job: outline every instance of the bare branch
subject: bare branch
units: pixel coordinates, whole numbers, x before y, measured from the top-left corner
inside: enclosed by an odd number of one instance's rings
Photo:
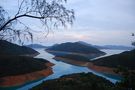
[[[24,34],[24,36],[26,36],[29,35],[30,39],[33,39],[32,31],[30,27],[20,21],[19,22],[19,18],[26,18],[27,16],[27,19],[30,18],[36,19],[41,21],[41,23],[45,28],[47,31],[47,36],[52,26],[55,27],[64,26],[65,28],[67,24],[73,24],[73,20],[75,19],[74,15],[74,11],[73,10],[69,10],[65,7],[64,7],[63,3],[66,3],[67,0],[49,0],[51,1],[45,0],[20,0],[22,1],[18,0],[18,10],[14,17],[12,19],[11,17],[6,19],[4,13],[3,15],[4,10],[3,12],[4,9],[0,7],[0,37],[3,38],[4,35],[5,37],[5,33],[9,33],[6,35],[9,35],[14,34],[19,40],[20,42],[20,34]],[[25,30],[19,30],[19,31],[13,26],[16,24],[22,24]],[[25,32],[27,32],[27,35],[26,34]],[[8,32],[9,31],[11,32]],[[3,33],[3,36],[2,35]]]

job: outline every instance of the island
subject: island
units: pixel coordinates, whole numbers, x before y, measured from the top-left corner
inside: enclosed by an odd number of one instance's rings
[[[73,42],[75,43],[70,42],[66,42],[68,43],[57,44],[46,49],[47,52],[51,53],[51,54],[64,56],[69,54],[76,55],[84,56],[90,59],[100,56],[107,54],[106,53],[101,51],[98,49],[92,46],[85,45],[79,42]]]

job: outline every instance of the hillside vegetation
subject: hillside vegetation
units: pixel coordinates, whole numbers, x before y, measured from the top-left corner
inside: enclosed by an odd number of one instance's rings
[[[135,70],[135,48],[134,50],[128,51],[118,54],[106,57],[98,59],[93,61],[94,64],[100,66],[104,66],[108,67],[117,68],[119,66],[124,67],[131,70]]]
[[[81,73],[77,74],[67,75],[61,77],[58,79],[50,80],[46,81],[39,85],[31,89],[34,90],[112,90],[109,88],[111,88],[115,85],[113,84],[109,81],[101,77],[95,75],[91,73]]]
[[[40,54],[38,52],[30,48],[24,46],[20,46],[6,41],[4,40],[0,40],[0,55],[35,55]]]
[[[48,67],[44,64],[46,63],[49,62],[43,59],[38,59],[30,57],[22,56],[0,56],[0,78],[2,77],[14,75],[18,75],[28,73],[34,72],[40,70],[45,69]]]
[[[67,42],[67,43],[58,44],[48,48],[46,50],[58,51],[69,52],[77,53],[88,54],[105,54],[105,53],[101,51],[94,47],[85,45],[78,42],[72,43],[71,42]]]

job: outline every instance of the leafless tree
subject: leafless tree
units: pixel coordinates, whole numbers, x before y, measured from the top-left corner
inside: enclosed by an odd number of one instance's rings
[[[69,10],[63,5],[68,1],[66,0],[18,0],[18,10],[14,17],[8,16],[8,12],[6,12],[0,5],[0,39],[18,40],[19,42],[27,40],[33,40],[33,36],[31,27],[22,22],[20,18],[27,18],[27,19],[31,18],[40,20],[41,24],[45,26],[46,28],[46,30],[51,23],[51,26],[56,27],[62,26],[66,27],[67,24],[72,24],[74,19],[74,12],[73,10]],[[20,24],[21,26],[21,30],[20,28],[18,29],[16,28],[16,24]]]

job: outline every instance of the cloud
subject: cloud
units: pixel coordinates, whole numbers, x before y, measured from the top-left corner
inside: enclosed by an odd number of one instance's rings
[[[98,27],[102,30],[110,30],[114,29],[125,30],[134,30],[135,28],[134,23],[135,25],[135,10],[134,12],[135,6],[135,1],[133,0],[88,0],[85,2],[82,0],[84,2],[74,4],[74,6],[70,6],[74,8],[75,6],[76,14],[76,18],[77,18],[75,23],[75,27],[85,27],[90,26],[88,27],[93,27],[93,26],[97,28]]]
[[[79,40],[90,42],[88,43],[102,44],[106,43],[107,44],[119,44],[130,45],[131,39],[130,34],[133,32],[135,32],[135,0],[68,0],[67,4],[66,5],[68,8],[76,10],[75,11],[75,13],[76,19],[72,28],[69,29],[71,30],[66,30],[54,31],[54,34],[52,33],[51,32],[47,38],[44,37],[46,33],[44,34],[40,34],[38,33],[35,38],[35,42],[43,42],[46,44],[51,44],[64,42],[69,41],[73,41],[71,42],[77,41],[81,41]],[[1,0],[0,3],[6,10],[8,10],[11,15],[15,14],[17,10],[17,0]],[[33,20],[29,19],[25,18],[27,19],[23,19],[23,22],[30,26],[35,30],[39,31],[43,30],[43,29],[38,21],[34,21],[34,23],[33,24]],[[38,39],[37,37],[38,35]]]

